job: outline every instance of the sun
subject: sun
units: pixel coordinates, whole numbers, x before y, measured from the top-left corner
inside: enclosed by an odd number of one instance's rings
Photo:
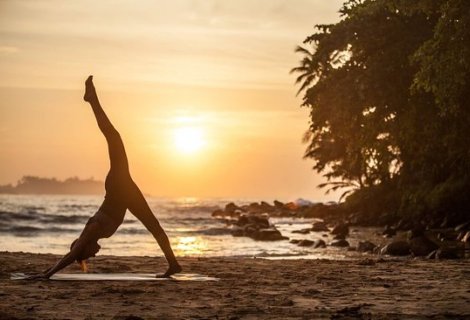
[[[174,130],[174,143],[177,150],[183,153],[188,154],[194,153],[202,149],[206,143],[205,141],[203,132],[201,128],[195,127],[186,126],[184,127],[179,127]]]

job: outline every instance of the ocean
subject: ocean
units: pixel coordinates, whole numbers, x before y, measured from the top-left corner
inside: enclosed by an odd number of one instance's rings
[[[245,237],[233,237],[230,232],[230,227],[222,221],[212,217],[210,213],[219,208],[223,208],[229,201],[241,205],[253,202],[240,199],[208,199],[188,198],[166,199],[148,197],[148,203],[168,235],[176,256],[211,257],[254,257],[278,259],[289,258],[315,259],[319,258],[332,259],[353,258],[360,254],[348,250],[329,247],[325,249],[315,249],[291,244],[288,240],[268,242],[258,241]],[[0,251],[63,254],[67,253],[71,242],[78,237],[87,221],[96,211],[103,200],[103,196],[61,195],[4,195],[0,196]],[[162,256],[161,251],[152,236],[145,228],[131,213],[127,211],[124,222],[112,237],[100,240],[101,249],[98,255],[137,256]],[[272,218],[269,220],[286,236],[292,239],[324,239],[327,243],[332,240],[330,234],[313,232],[307,235],[296,234],[292,231],[310,227],[314,219]],[[354,246],[361,238],[377,238],[376,229],[354,229],[348,241]]]

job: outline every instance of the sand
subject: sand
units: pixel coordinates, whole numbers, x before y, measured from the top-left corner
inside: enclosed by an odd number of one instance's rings
[[[45,269],[57,260],[59,256],[38,254],[0,252],[0,319],[223,319],[465,319],[470,319],[470,260],[440,261],[409,259],[403,260],[373,257],[357,261],[299,260],[275,260],[236,258],[181,258],[185,272],[202,274],[221,279],[217,281],[68,281],[38,281],[10,280],[10,274],[16,272],[32,272]],[[91,272],[108,273],[115,272],[136,273],[163,272],[166,265],[164,258],[99,256],[90,262]],[[80,273],[78,266],[73,265],[61,272]]]

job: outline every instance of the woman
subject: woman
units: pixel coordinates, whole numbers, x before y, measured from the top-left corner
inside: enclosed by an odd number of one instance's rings
[[[41,274],[30,277],[33,279],[48,278],[74,261],[78,261],[84,270],[84,261],[90,257],[94,257],[100,248],[97,241],[102,238],[107,238],[114,234],[123,221],[125,213],[127,209],[142,222],[155,238],[163,252],[169,265],[168,269],[164,274],[156,277],[168,277],[182,270],[176,259],[171,247],[167,236],[149,207],[142,193],[132,179],[129,171],[128,162],[124,146],[119,133],[114,127],[103,110],[98,99],[92,80],[92,76],[89,76],[85,83],[86,88],[84,98],[91,106],[100,129],[107,141],[110,160],[110,170],[105,181],[106,194],[103,203],[95,214],[88,221],[79,238],[72,243],[70,250],[58,263]]]

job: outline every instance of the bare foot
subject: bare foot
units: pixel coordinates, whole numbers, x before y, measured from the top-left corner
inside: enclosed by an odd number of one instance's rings
[[[178,264],[174,264],[176,265],[170,265],[170,266],[167,271],[163,274],[156,275],[157,278],[168,278],[172,275],[178,273],[182,271],[182,267]]]
[[[95,88],[93,82],[93,77],[91,74],[87,79],[85,83],[85,89],[84,100],[88,102],[96,101],[98,99],[97,96]]]

